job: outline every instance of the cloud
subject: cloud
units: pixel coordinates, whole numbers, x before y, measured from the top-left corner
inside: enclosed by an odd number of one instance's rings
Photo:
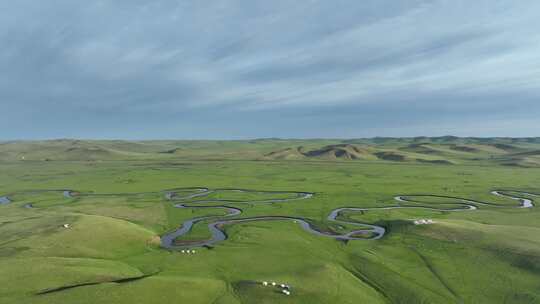
[[[0,127],[6,127],[26,118],[42,124],[44,136],[61,135],[62,122],[52,122],[40,116],[87,117],[87,123],[101,122],[114,116],[119,124],[140,121],[150,129],[159,130],[160,121],[148,117],[182,117],[183,121],[176,129],[199,126],[200,114],[221,111],[228,116],[215,118],[207,134],[195,134],[191,137],[206,136],[213,130],[224,130],[223,126],[231,126],[231,132],[242,133],[246,126],[256,126],[247,116],[260,117],[270,112],[278,119],[292,114],[291,121],[302,119],[300,112],[311,111],[323,113],[332,107],[334,114],[326,120],[343,123],[341,109],[352,109],[378,117],[398,107],[410,117],[418,117],[412,112],[445,115],[444,111],[461,112],[475,105],[487,111],[519,105],[532,105],[527,111],[540,110],[531,100],[540,97],[540,20],[537,15],[540,5],[537,1],[334,1],[214,1],[210,2],[167,0],[149,1],[94,1],[80,3],[64,0],[41,2],[23,0],[0,3],[0,88],[1,111],[14,113],[0,121]],[[296,136],[309,136],[318,130],[315,122],[308,121],[305,129]],[[33,136],[32,129],[7,136]],[[92,134],[90,126],[81,125],[79,129]],[[373,133],[384,131],[374,122]],[[362,128],[349,122],[351,130]],[[524,134],[518,125],[515,134]],[[160,136],[146,132],[143,136]],[[250,134],[263,129],[255,127]],[[483,113],[476,111],[479,120]]]

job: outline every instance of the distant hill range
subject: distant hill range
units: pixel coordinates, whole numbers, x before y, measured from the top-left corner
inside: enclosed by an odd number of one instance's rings
[[[164,140],[142,141],[106,140],[86,140],[64,139],[37,141],[0,141],[0,161],[93,161],[181,159],[186,160],[248,160],[271,161],[369,161],[414,163],[448,165],[470,164],[487,165],[499,165],[529,167],[540,167],[540,138],[482,138],[444,136],[440,137],[423,137],[401,138],[380,137],[361,139],[282,139],[276,138],[245,140],[217,141],[197,140]]]

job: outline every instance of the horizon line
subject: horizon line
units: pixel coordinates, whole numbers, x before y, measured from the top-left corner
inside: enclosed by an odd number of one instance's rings
[[[540,136],[459,136],[451,135],[431,136],[420,135],[416,136],[383,136],[361,137],[289,137],[265,137],[243,138],[225,138],[218,139],[206,138],[165,138],[143,139],[103,138],[73,138],[69,137],[24,139],[0,139],[0,143],[13,142],[51,141],[233,141],[276,140],[284,140],[282,141],[293,140],[362,140],[385,139],[421,139],[419,138],[432,139],[448,138],[459,139],[539,139]]]

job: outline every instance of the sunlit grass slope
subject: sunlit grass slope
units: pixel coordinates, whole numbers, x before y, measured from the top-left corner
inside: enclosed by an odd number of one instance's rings
[[[122,161],[0,161],[0,196],[7,195],[14,201],[0,206],[0,303],[334,303],[540,303],[540,208],[517,208],[518,202],[489,194],[492,189],[510,189],[539,193],[540,170],[535,168],[464,165],[456,161],[454,165],[383,161],[237,161],[166,160],[154,159]],[[342,215],[352,220],[384,226],[389,231],[383,239],[375,241],[364,240],[341,242],[308,233],[292,221],[254,222],[225,226],[229,239],[210,249],[197,248],[197,254],[188,255],[159,248],[159,236],[177,227],[186,219],[206,215],[224,215],[222,209],[175,209],[160,191],[182,187],[203,187],[209,188],[302,191],[316,193],[311,199],[272,204],[228,204],[244,210],[241,216],[284,215],[303,217],[324,227],[329,212],[338,207],[379,207],[397,205],[394,196],[431,194],[458,197],[499,204],[504,207],[479,206],[475,211],[454,212],[405,209],[346,213]],[[224,192],[212,194],[211,199],[250,200],[268,199],[268,194]],[[284,296],[278,289],[261,286],[261,280],[283,282],[292,285],[292,295]],[[195,226],[186,238],[198,239],[210,236],[204,222]],[[421,203],[436,207],[453,204],[442,199],[424,199]],[[430,154],[445,157],[451,147],[439,148],[436,141],[427,147],[440,152]],[[432,218],[436,224],[415,226],[412,219]],[[426,153],[421,151],[387,146],[397,153]],[[64,188],[80,192],[74,199],[62,195]],[[31,190],[58,190],[54,192],[28,192]],[[115,149],[123,149],[123,143],[116,143]],[[171,142],[155,144],[172,147]],[[31,202],[33,208],[24,207]]]

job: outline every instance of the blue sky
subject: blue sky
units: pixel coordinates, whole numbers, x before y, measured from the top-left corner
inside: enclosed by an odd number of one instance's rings
[[[444,135],[473,136],[540,136],[540,1],[438,1],[325,0],[283,1],[226,0],[204,1],[154,0],[81,1],[61,0],[0,1],[0,139],[71,138],[113,138],[136,139],[183,138],[230,139],[268,137],[345,137]]]

